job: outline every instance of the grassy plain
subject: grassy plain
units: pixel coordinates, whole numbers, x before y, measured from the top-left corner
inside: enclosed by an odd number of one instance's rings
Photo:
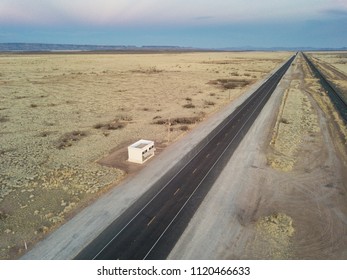
[[[122,149],[139,138],[154,140],[159,147],[163,148],[182,136],[201,121],[241,95],[253,83],[262,78],[288,58],[290,54],[270,52],[266,53],[220,53],[109,54],[0,54],[0,259],[16,258],[28,248],[66,220],[84,205],[122,180],[128,174],[126,169],[101,166],[98,161],[113,151]],[[118,159],[120,163],[126,163],[125,156]]]

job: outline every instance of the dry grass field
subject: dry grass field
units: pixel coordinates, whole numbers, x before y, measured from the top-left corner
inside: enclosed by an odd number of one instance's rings
[[[97,163],[112,151],[125,150],[129,144],[140,138],[154,140],[160,150],[192,129],[196,123],[201,121],[241,95],[249,86],[263,77],[289,57],[290,53],[194,53],[132,54],[0,54],[0,259],[16,258],[32,245],[62,223],[82,207],[119,182],[133,169],[126,162],[126,153],[120,153],[119,168],[113,168]]]

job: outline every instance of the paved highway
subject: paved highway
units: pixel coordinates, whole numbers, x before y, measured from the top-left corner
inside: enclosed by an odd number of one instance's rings
[[[291,64],[295,56],[293,56],[274,74],[262,85],[222,123],[215,135],[201,150],[198,154],[187,163],[179,172],[175,174],[166,182],[155,185],[128,209],[92,242],[77,255],[75,259],[104,259],[108,260],[119,259],[165,259],[188,223],[190,219],[219,174],[269,98],[284,74]]]

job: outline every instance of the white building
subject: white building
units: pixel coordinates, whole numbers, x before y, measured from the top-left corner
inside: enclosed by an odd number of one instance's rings
[[[146,140],[141,139],[128,147],[128,161],[141,164],[148,160],[150,158],[154,156],[155,147],[154,146],[154,141]]]

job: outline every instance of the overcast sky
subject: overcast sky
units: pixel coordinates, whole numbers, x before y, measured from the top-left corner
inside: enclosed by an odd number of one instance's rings
[[[92,44],[133,45],[170,45],[200,47],[240,47],[244,46],[267,47],[281,46],[286,47],[347,47],[347,0],[0,0],[0,42],[22,42]]]

